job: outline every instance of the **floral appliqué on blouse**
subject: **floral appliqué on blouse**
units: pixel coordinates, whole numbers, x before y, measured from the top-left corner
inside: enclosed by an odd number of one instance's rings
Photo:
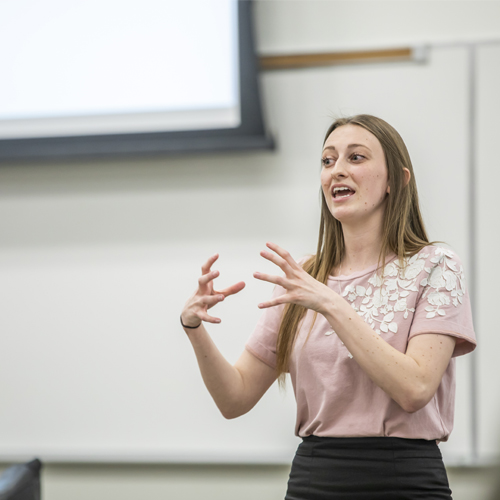
[[[398,331],[397,314],[402,315],[404,319],[408,319],[409,313],[415,313],[415,308],[408,305],[407,300],[411,292],[418,292],[417,278],[424,270],[428,275],[420,281],[419,285],[425,289],[422,295],[422,300],[426,298],[429,305],[425,308],[427,318],[433,318],[437,315],[443,317],[447,315],[444,307],[452,304],[456,307],[462,303],[466,288],[463,267],[458,265],[453,259],[454,255],[451,251],[441,247],[431,247],[411,257],[407,263],[406,267],[400,266],[398,259],[386,265],[382,277],[375,272],[368,282],[371,286],[367,287],[350,285],[346,286],[342,294],[351,304],[354,309],[378,334],[391,332],[395,335]],[[428,261],[433,264],[432,268],[426,266],[427,258],[431,255],[428,251],[434,249],[434,256]],[[325,333],[329,335],[335,332],[331,330]],[[349,358],[353,356],[348,352]]]

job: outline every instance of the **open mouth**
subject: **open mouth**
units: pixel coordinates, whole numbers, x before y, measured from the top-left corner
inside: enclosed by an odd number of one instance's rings
[[[345,186],[341,186],[343,187],[335,187],[332,192],[333,198],[335,199],[339,199],[346,198],[352,196],[355,192],[355,191]]]

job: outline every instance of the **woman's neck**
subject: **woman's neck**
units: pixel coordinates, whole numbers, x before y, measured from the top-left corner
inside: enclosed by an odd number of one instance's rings
[[[378,263],[382,244],[382,229],[379,225],[368,227],[361,227],[353,228],[343,225],[343,232],[345,247],[345,254],[339,270],[344,275],[348,275],[365,269]]]

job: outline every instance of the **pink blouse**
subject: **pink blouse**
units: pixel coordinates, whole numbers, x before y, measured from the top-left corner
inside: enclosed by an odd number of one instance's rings
[[[418,334],[435,333],[456,337],[456,346],[451,361],[434,396],[426,406],[412,414],[406,412],[365,374],[323,316],[318,314],[308,339],[305,343],[315,313],[309,309],[300,327],[291,358],[289,369],[297,403],[296,435],[303,437],[310,435],[331,437],[385,436],[446,441],[453,428],[455,389],[455,357],[472,351],[476,344],[469,299],[465,283],[463,268],[456,254],[445,248],[428,246],[411,258],[403,271],[396,256],[386,264],[383,279],[377,274],[375,266],[348,276],[330,277],[327,285],[347,300],[358,314],[388,343],[401,352],[406,352],[409,340]],[[247,350],[272,368],[276,367],[276,341],[284,306],[276,306],[265,310],[246,346]],[[286,291],[277,285],[273,296],[282,294]]]

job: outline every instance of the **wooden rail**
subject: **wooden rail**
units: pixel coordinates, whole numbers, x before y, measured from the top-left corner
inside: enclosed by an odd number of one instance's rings
[[[395,48],[393,49],[354,51],[287,55],[265,56],[260,56],[260,65],[262,70],[292,69],[344,64],[395,61],[408,61],[413,59],[413,48]]]

